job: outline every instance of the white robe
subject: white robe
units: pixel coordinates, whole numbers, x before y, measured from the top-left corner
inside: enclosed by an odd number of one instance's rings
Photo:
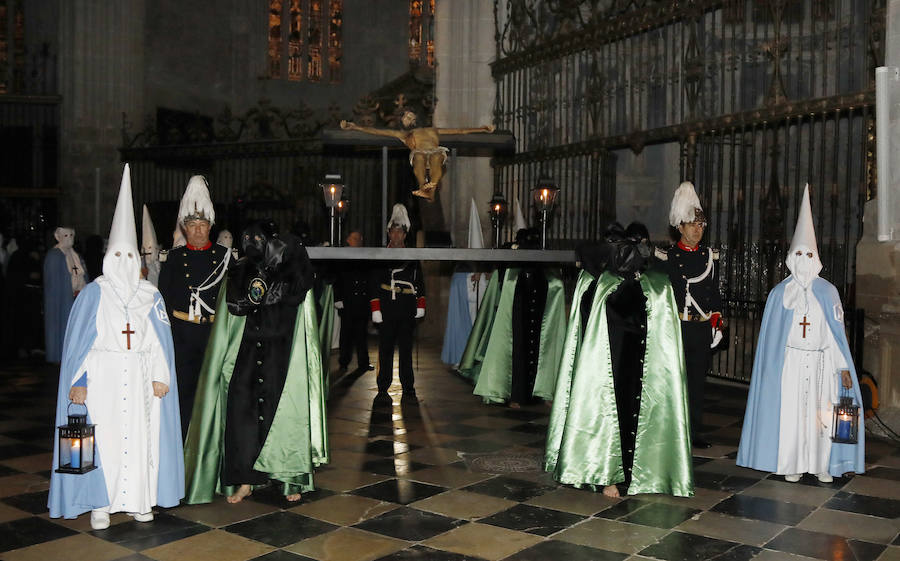
[[[827,324],[820,304],[812,294],[808,294],[808,298],[795,298],[792,323],[787,339],[781,382],[781,402],[777,473],[782,475],[807,473],[816,474],[827,473],[832,442],[833,406],[837,401],[841,378],[840,373],[847,365]],[[806,325],[805,336],[803,327],[804,316]]]
[[[159,466],[160,400],[153,395],[152,382],[157,381],[169,385],[169,370],[164,352],[149,317],[150,309],[153,305],[156,289],[143,280],[128,308],[128,321],[126,321],[125,307],[107,279],[100,277],[97,281],[101,288],[101,296],[96,317],[97,337],[75,379],[87,372],[87,406],[96,428],[96,452],[100,459],[110,501],[109,512],[148,513],[156,503]],[[126,323],[130,324],[130,351],[125,333]],[[122,295],[126,301],[130,295]]]

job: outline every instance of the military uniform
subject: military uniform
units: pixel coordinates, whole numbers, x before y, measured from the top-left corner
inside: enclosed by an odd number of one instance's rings
[[[512,375],[509,401],[522,404],[527,404],[533,401],[532,395],[538,370],[541,345],[541,331],[547,296],[548,282],[543,270],[538,268],[522,268],[519,273],[515,288],[512,319],[513,336],[512,353]]]
[[[671,282],[681,323],[690,408],[691,431],[695,437],[701,431],[705,379],[711,364],[711,346],[713,339],[713,331],[710,319],[713,314],[722,315],[723,306],[718,284],[718,252],[701,244],[693,249],[677,243],[666,251],[657,251],[657,255]]]
[[[182,425],[182,432],[186,435],[189,424],[199,374],[202,364],[211,326],[215,318],[216,303],[221,281],[225,277],[224,272],[233,256],[227,247],[211,243],[206,249],[192,249],[180,247],[160,252],[161,269],[159,279],[159,289],[164,299],[172,328]]]
[[[392,369],[394,349],[398,347],[399,357],[399,377],[405,395],[409,394],[414,395],[414,374],[412,366],[412,348],[417,308],[425,309],[425,292],[424,277],[419,262],[406,261],[390,264],[385,268],[373,269],[370,287],[370,308],[372,312],[380,311],[383,320],[379,327],[379,361],[377,377],[378,391],[382,393],[386,392],[392,381]]]
[[[335,292],[335,302],[343,302],[343,307],[338,311],[341,317],[339,355],[339,365],[345,369],[350,363],[354,351],[356,352],[358,368],[364,371],[369,368],[369,363],[367,339],[367,327],[370,316],[369,278],[370,274],[369,269],[366,265],[359,262],[339,267],[337,277],[334,284]]]

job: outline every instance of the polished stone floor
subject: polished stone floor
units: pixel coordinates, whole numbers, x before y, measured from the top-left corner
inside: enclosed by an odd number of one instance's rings
[[[71,521],[49,519],[46,509],[56,371],[37,362],[0,365],[0,560],[180,560],[238,561],[363,560],[403,561],[528,560],[715,559],[725,561],[792,559],[900,560],[900,449],[894,444],[872,441],[867,448],[868,473],[825,485],[807,477],[797,484],[734,465],[746,390],[711,385],[705,409],[705,427],[713,448],[694,451],[696,495],[687,499],[653,495],[608,499],[597,493],[560,486],[538,470],[549,409],[543,405],[517,410],[481,404],[471,393],[471,385],[452,374],[437,360],[439,348],[425,344],[419,351],[417,373],[418,405],[400,405],[398,386],[393,409],[373,409],[374,373],[347,376],[333,389],[329,405],[331,464],[316,474],[317,492],[306,494],[298,505],[264,489],[236,506],[224,502],[157,510],[154,522],[141,524],[124,515],[113,515],[110,529],[91,532],[87,515]]]

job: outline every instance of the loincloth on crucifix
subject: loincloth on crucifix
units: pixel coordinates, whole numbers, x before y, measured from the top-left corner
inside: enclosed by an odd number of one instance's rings
[[[449,149],[439,145],[438,147],[426,149],[414,149],[410,150],[409,161],[410,165],[413,166],[414,157],[417,155],[421,155],[425,157],[426,169],[430,169],[430,156],[436,154],[442,154],[442,158],[441,165],[445,164],[448,158]]]

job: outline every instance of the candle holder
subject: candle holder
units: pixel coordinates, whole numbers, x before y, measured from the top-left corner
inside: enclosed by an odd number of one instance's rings
[[[857,444],[858,439],[859,408],[855,403],[854,399],[849,389],[845,388],[841,390],[841,395],[838,404],[834,406],[833,415],[833,430],[832,441],[836,443],[853,444]]]
[[[322,189],[325,206],[329,209],[330,225],[330,245],[335,247],[336,237],[336,210],[340,202],[344,187],[340,174],[326,174],[324,182],[319,184]]]
[[[58,473],[79,474],[84,474],[96,468],[94,439],[95,433],[95,425],[87,424],[87,409],[85,405],[85,414],[71,414],[70,410],[73,403],[69,403],[67,410],[68,423],[58,427],[59,438],[58,453],[58,468],[54,471]]]
[[[545,175],[542,175],[538,182],[537,186],[532,190],[532,197],[536,208],[540,215],[541,225],[541,249],[546,249],[547,245],[547,234],[550,214],[555,204],[559,193],[559,189],[555,184],[552,179]]]
[[[489,203],[489,213],[494,233],[494,247],[499,249],[500,245],[502,227],[508,214],[509,206],[502,193],[497,192],[493,196]]]
[[[342,233],[343,229],[342,227],[347,213],[348,213],[350,205],[350,201],[345,192],[342,195],[335,208],[335,212],[337,216],[337,232],[336,245],[342,246],[344,238]]]

